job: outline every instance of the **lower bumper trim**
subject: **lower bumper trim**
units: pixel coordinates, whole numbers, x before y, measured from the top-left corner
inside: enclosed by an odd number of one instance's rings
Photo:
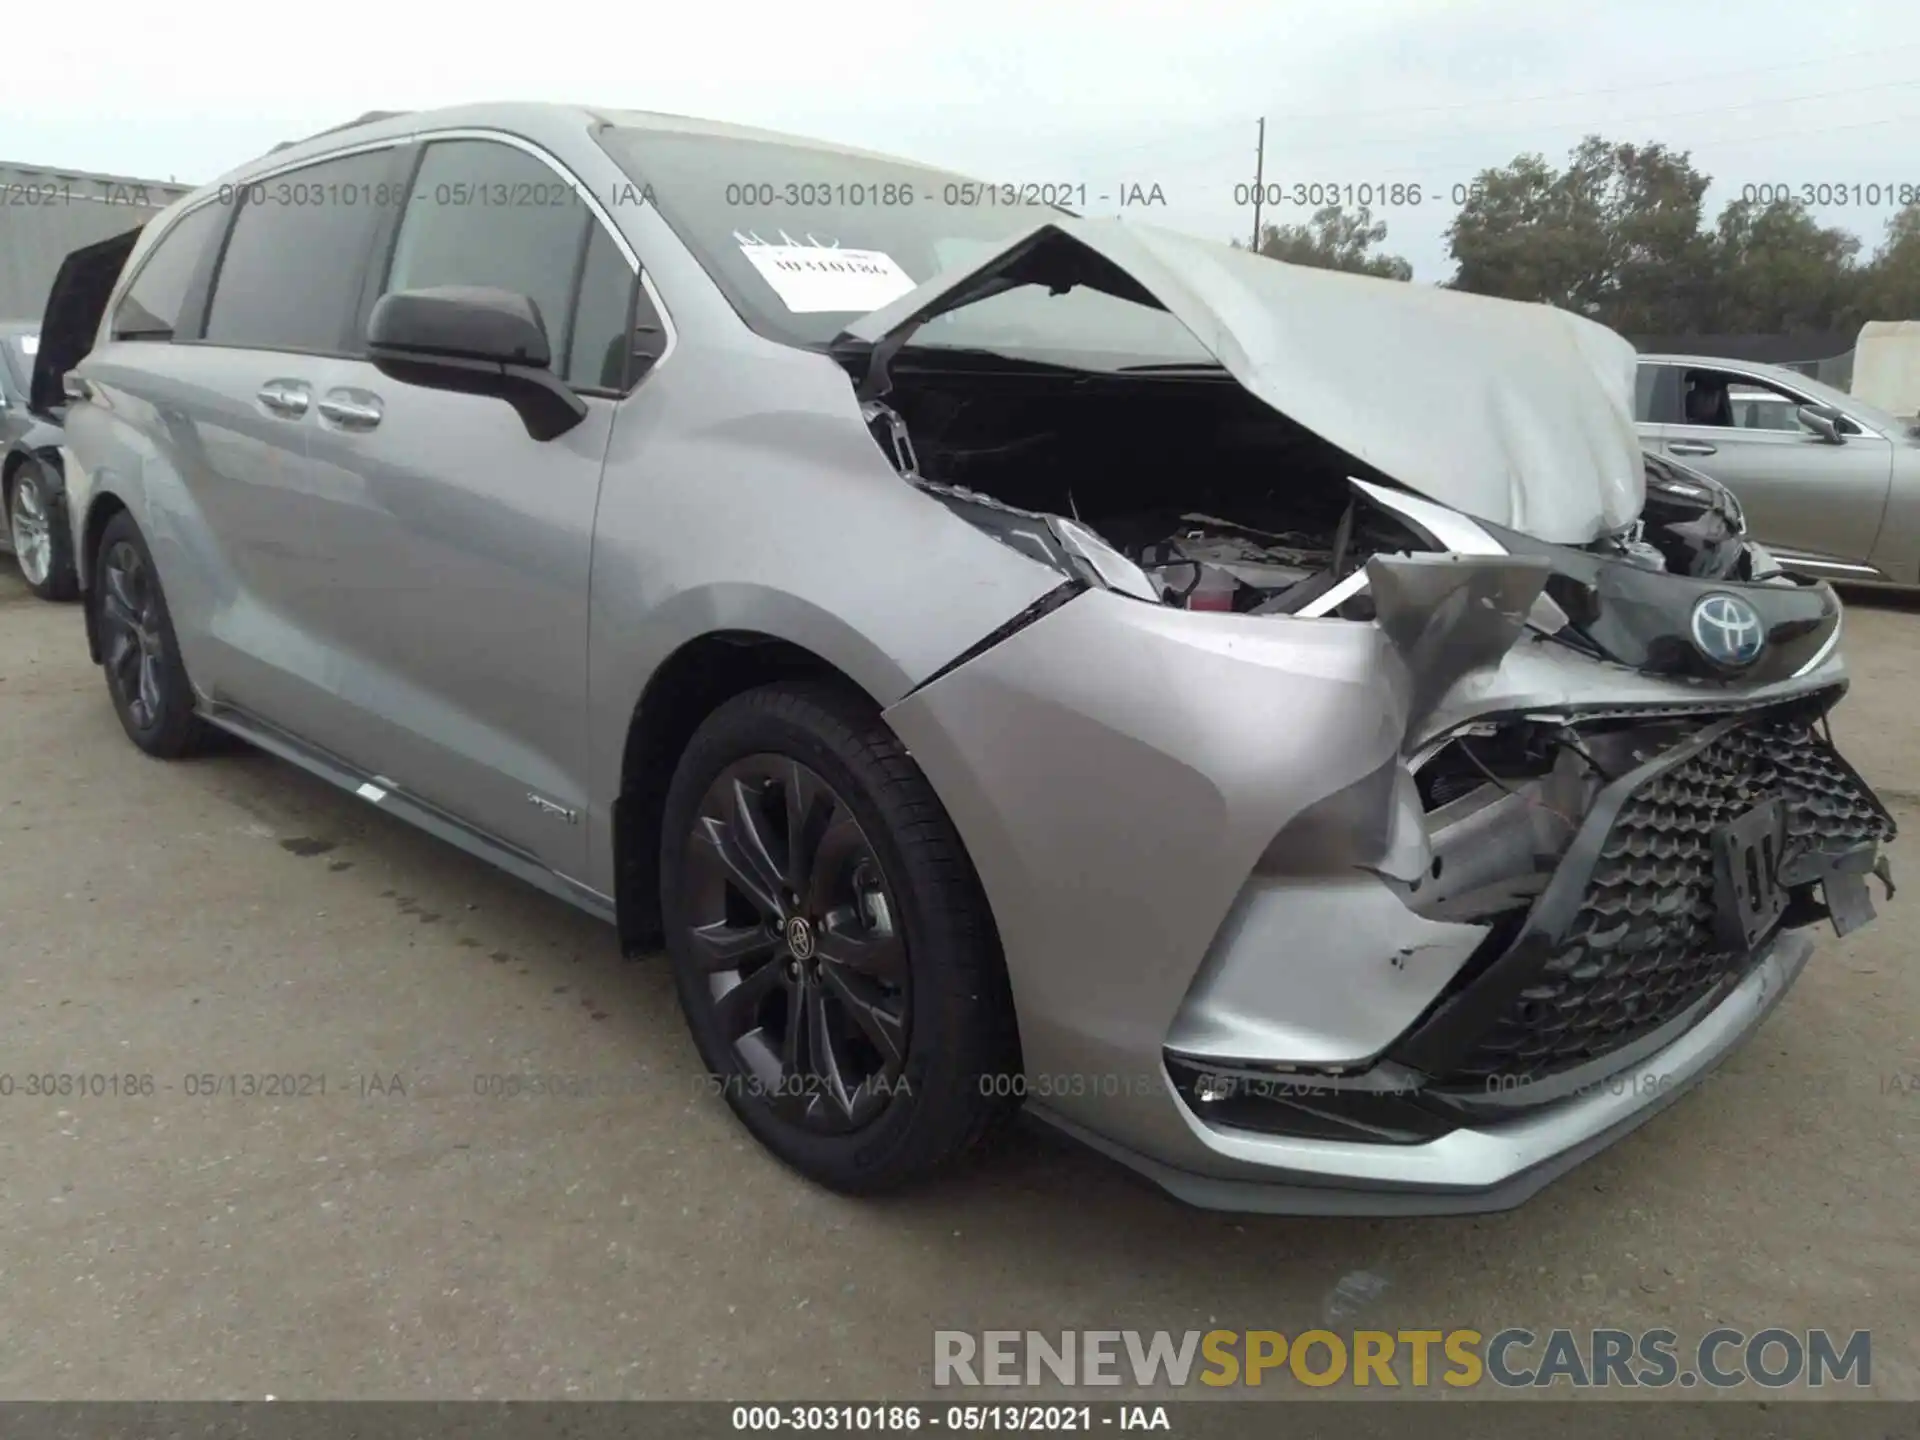
[[[1390,1145],[1283,1138],[1190,1125],[1219,1161],[1218,1173],[1199,1173],[1169,1165],[1124,1147],[1031,1104],[1033,1115],[1146,1176],[1180,1200],[1202,1208],[1240,1212],[1304,1215],[1408,1216],[1481,1213],[1509,1209],[1649,1120],[1710,1074],[1770,1014],[1814,953],[1812,939],[1799,931],[1779,935],[1731,993],[1672,1044],[1641,1062],[1627,1084],[1597,1083],[1584,1093],[1510,1121],[1460,1129],[1421,1145]]]

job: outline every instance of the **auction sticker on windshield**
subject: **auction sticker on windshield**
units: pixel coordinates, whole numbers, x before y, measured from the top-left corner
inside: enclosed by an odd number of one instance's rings
[[[788,310],[797,313],[846,311],[865,312],[878,308],[913,289],[916,283],[885,252],[812,245],[742,243],[741,251],[771,286]]]

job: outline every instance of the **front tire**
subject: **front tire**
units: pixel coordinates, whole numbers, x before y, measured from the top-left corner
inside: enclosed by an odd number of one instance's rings
[[[18,567],[29,588],[40,598],[52,601],[71,601],[78,593],[71,538],[63,518],[61,481],[53,466],[40,458],[26,458],[9,480],[3,497],[6,524]]]
[[[157,758],[183,758],[209,749],[216,733],[195,711],[195,700],[151,553],[131,515],[123,510],[108,521],[101,538],[95,567],[92,603],[96,605],[103,666],[114,707],[129,738],[142,751]]]
[[[697,1048],[714,1084],[749,1130],[783,1162],[822,1185],[851,1194],[895,1188],[957,1162],[1013,1111],[1006,1077],[1019,1061],[1012,1003],[991,914],[962,843],[924,775],[867,701],[835,686],[776,684],[728,700],[701,724],[680,760],[666,799],[661,851],[662,912],[678,991]]]

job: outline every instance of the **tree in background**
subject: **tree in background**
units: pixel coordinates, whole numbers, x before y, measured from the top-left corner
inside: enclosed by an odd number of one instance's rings
[[[1481,172],[1446,235],[1457,267],[1453,288],[1504,298],[1539,301],[1578,310],[1585,278],[1580,272],[1580,253],[1593,247],[1577,233],[1580,222],[1563,184],[1563,177],[1538,155],[1521,155],[1506,167]]]
[[[1351,272],[1404,281],[1412,279],[1412,265],[1401,256],[1374,252],[1372,247],[1383,242],[1388,232],[1385,221],[1374,222],[1369,209],[1363,206],[1350,213],[1337,203],[1318,209],[1307,224],[1262,226],[1258,253],[1289,263]]]
[[[1863,277],[1861,308],[1865,319],[1920,319],[1920,201],[1914,201],[1893,216],[1887,225],[1885,237]]]
[[[1655,143],[1632,145],[1589,136],[1571,152],[1563,169],[1532,153],[1478,174],[1447,232],[1457,290],[1555,305],[1592,318],[1628,335],[1731,334],[1851,331],[1868,319],[1920,319],[1920,201],[1911,202],[1889,220],[1883,242],[1866,262],[1859,239],[1844,229],[1822,225],[1799,200],[1730,200],[1709,228],[1703,202],[1712,179],[1694,167],[1689,154]],[[1317,210],[1306,224],[1262,226],[1259,253],[1292,263],[1407,280],[1413,269],[1403,257],[1378,251],[1388,231],[1364,206],[1350,212],[1336,203]]]
[[[1869,263],[1860,263],[1860,240],[1843,229],[1821,225],[1798,200],[1731,200],[1708,230],[1702,204],[1711,179],[1694,168],[1687,154],[1658,145],[1617,144],[1592,135],[1574,149],[1564,170],[1531,153],[1480,174],[1446,234],[1457,267],[1453,288],[1561,306],[1629,334],[1756,333],[1851,330],[1870,318],[1920,318],[1920,203],[1909,205],[1890,220],[1885,241]]]
[[[1711,241],[1701,230],[1702,202],[1710,180],[1693,167],[1687,154],[1658,145],[1613,144],[1591,136],[1572,152],[1567,169],[1558,171],[1539,155],[1522,155],[1507,166],[1480,173],[1448,231],[1449,247],[1458,267],[1453,287],[1478,293],[1551,303],[1631,333],[1696,327],[1712,268]]]
[[[1854,260],[1861,247],[1858,239],[1845,231],[1820,225],[1803,205],[1795,201],[1755,202],[1735,199],[1722,209],[1712,246],[1714,272],[1712,325],[1703,327],[1719,333],[1761,334],[1857,328],[1862,288]]]

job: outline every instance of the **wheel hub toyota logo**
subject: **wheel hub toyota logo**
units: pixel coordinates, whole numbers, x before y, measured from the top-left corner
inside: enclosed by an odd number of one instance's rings
[[[1759,656],[1765,644],[1765,628],[1757,611],[1747,602],[1736,596],[1716,593],[1705,596],[1694,605],[1691,620],[1692,639],[1703,656],[1720,666],[1735,667],[1748,665]]]
[[[803,917],[795,916],[786,921],[785,934],[787,946],[795,959],[803,961],[810,959],[814,955],[815,943],[809,924]]]

